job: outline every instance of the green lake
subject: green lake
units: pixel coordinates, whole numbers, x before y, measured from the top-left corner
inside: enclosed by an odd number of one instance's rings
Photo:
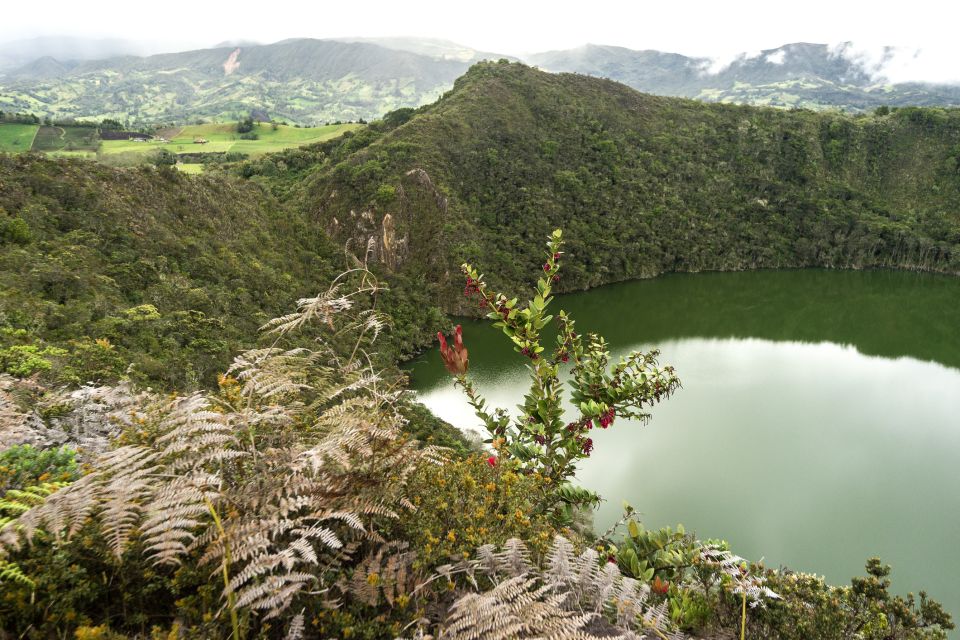
[[[578,470],[579,482],[606,498],[595,514],[596,528],[604,529],[620,515],[623,499],[633,504],[648,528],[681,523],[702,538],[726,538],[739,556],[826,576],[829,582],[848,584],[851,576],[862,575],[865,559],[876,554],[893,567],[893,586],[899,592],[926,590],[960,618],[960,278],[904,272],[802,270],[670,275],[557,297],[552,308],[570,311],[580,332],[605,335],[615,356],[636,349],[660,348],[660,363],[674,365],[684,387],[653,410],[653,420],[646,426],[619,420],[608,431],[594,429],[595,452]],[[470,352],[471,376],[492,405],[516,410],[527,384],[525,364],[500,332],[479,321],[463,321],[464,340]],[[455,390],[434,348],[410,364],[412,385],[423,402],[439,416],[465,429],[479,426],[459,389]]]

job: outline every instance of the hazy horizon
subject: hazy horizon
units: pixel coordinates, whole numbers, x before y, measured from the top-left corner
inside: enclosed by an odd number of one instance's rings
[[[728,3],[677,2],[666,6],[622,6],[610,0],[597,0],[588,4],[568,1],[520,3],[492,0],[479,8],[425,0],[401,5],[379,1],[366,3],[360,16],[352,6],[304,6],[280,0],[268,11],[250,2],[234,2],[227,5],[169,0],[160,12],[140,12],[114,0],[92,0],[82,5],[54,0],[38,12],[19,3],[7,9],[0,30],[0,43],[9,44],[40,37],[128,40],[136,44],[144,54],[207,48],[224,41],[252,41],[263,45],[290,38],[328,39],[406,37],[448,40],[481,51],[520,57],[536,52],[576,48],[587,43],[664,51],[714,59],[716,69],[743,54],[750,56],[791,43],[804,42],[832,45],[852,43],[840,53],[892,81],[960,82],[960,71],[953,63],[960,51],[953,29],[955,9],[924,0],[911,3],[910,11],[889,12],[865,2],[841,3],[815,0],[796,6],[772,8],[769,2],[750,0]],[[264,19],[250,20],[253,13],[264,13]]]

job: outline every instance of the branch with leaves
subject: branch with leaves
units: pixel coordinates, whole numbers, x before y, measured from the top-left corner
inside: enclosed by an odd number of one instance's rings
[[[527,360],[530,382],[519,416],[512,420],[504,409],[490,409],[468,377],[468,360],[460,326],[456,329],[452,346],[440,335],[442,355],[446,366],[466,394],[470,404],[487,429],[490,443],[501,458],[515,463],[523,470],[542,474],[554,487],[567,487],[555,496],[568,503],[580,506],[596,501],[596,496],[569,486],[577,462],[591,454],[594,444],[588,433],[594,428],[609,428],[617,417],[645,422],[651,417],[645,410],[671,394],[680,384],[672,367],[658,367],[658,351],[632,352],[611,366],[611,357],[606,340],[596,334],[582,335],[576,331],[574,320],[563,310],[554,316],[547,313],[553,299],[553,287],[559,281],[563,251],[562,231],[556,229],[547,241],[547,254],[532,298],[521,306],[518,298],[491,291],[476,268],[468,263],[461,266],[466,279],[465,296],[478,298],[480,307],[488,312],[486,317],[512,342],[515,351]],[[569,369],[570,399],[577,418],[566,422],[561,372]],[[558,334],[554,345],[548,349],[542,337],[543,330],[555,323]]]

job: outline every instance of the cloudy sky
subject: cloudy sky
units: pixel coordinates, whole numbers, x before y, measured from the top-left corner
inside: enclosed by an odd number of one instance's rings
[[[541,0],[486,0],[477,3],[452,0],[356,0],[348,2],[273,0],[269,2],[185,0],[144,1],[140,0],[47,0],[41,5],[15,1],[4,7],[0,30],[0,42],[45,35],[127,38],[152,41],[156,48],[168,50],[208,46],[226,40],[251,40],[265,43],[291,37],[414,36],[445,38],[482,50],[516,55],[543,50],[575,47],[587,42],[663,50],[722,59],[798,41],[834,44],[851,40],[862,55],[875,58],[883,45],[898,47],[898,53],[884,70],[894,80],[960,81],[960,41],[955,34],[960,8],[950,2],[925,0],[897,3],[899,9],[887,9],[888,3],[838,0],[739,0],[719,1]]]

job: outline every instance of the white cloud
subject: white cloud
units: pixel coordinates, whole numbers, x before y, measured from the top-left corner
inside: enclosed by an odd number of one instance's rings
[[[784,49],[779,49],[769,54],[765,57],[765,61],[772,64],[779,65],[784,64],[787,51]]]
[[[831,50],[834,54],[858,64],[877,82],[901,83],[906,82],[923,82],[953,84],[960,83],[960,72],[955,63],[957,52],[952,48],[936,43],[923,47],[894,47],[847,42],[836,46]]]

